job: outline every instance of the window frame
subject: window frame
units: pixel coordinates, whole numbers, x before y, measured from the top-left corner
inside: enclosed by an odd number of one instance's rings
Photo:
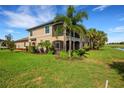
[[[33,34],[31,30],[30,32],[30,36],[33,36]]]
[[[61,42],[57,41],[56,43],[55,41],[55,48],[60,50],[61,48]],[[59,47],[56,47],[58,43]]]
[[[50,27],[51,26],[47,25],[43,28],[45,28],[45,34],[50,34]],[[47,30],[46,28],[47,26]],[[48,29],[48,33],[47,31]]]

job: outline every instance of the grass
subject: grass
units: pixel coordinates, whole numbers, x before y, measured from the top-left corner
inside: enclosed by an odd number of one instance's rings
[[[109,87],[124,87],[124,52],[107,46],[98,51],[96,50],[90,51],[88,52],[87,57],[81,60],[67,60],[57,59],[52,55],[41,55],[31,54],[20,52],[15,52],[11,53],[10,51],[6,50],[0,50],[0,87],[46,87],[50,88],[55,87],[53,88],[60,87],[72,87],[76,88],[89,87],[98,87],[103,88],[105,85],[105,81],[109,79]]]

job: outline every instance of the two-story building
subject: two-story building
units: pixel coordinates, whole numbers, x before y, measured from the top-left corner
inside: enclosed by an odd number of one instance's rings
[[[65,47],[67,51],[69,48],[69,35],[68,31],[64,32],[67,34],[66,35],[65,37],[63,33],[60,33],[56,38],[55,32],[57,28],[57,26],[60,26],[64,24],[61,22],[56,23],[56,22],[51,21],[51,22],[46,23],[38,26],[27,29],[27,30],[29,33],[29,34],[28,38],[20,39],[22,40],[17,40],[15,44],[16,44],[16,48],[27,48],[25,47],[29,45],[29,44],[37,46],[40,41],[43,40],[41,41],[49,40],[57,51],[63,50]],[[80,44],[80,39],[78,34],[74,32],[73,32],[71,36],[73,37],[71,37],[72,39],[72,49],[78,49]],[[64,44],[64,40],[66,41]],[[61,31],[63,32],[65,31]]]

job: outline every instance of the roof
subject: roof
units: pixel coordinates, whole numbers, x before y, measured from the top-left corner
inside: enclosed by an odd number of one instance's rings
[[[37,26],[30,28],[26,30],[29,31],[36,29],[40,27],[42,27],[46,25],[53,24],[54,22],[55,21],[50,21],[48,22]]]
[[[27,37],[20,39],[15,41],[15,42],[19,42],[28,41],[28,37]]]

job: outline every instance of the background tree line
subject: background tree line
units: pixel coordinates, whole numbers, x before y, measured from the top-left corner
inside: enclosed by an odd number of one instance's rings
[[[124,41],[120,42],[116,42],[108,43],[109,44],[124,44]]]

